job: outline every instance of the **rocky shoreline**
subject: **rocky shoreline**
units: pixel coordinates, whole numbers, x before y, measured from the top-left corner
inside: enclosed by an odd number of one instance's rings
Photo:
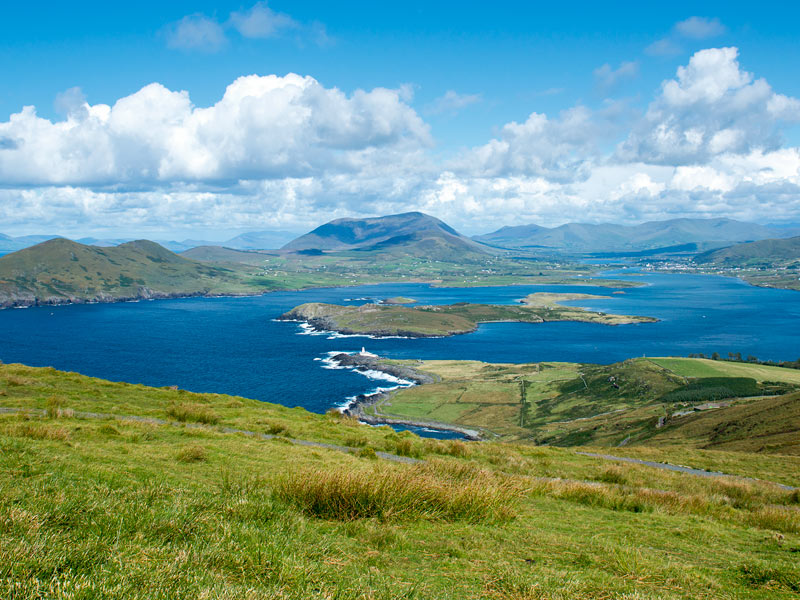
[[[477,441],[482,439],[480,431],[450,424],[381,416],[366,414],[365,409],[375,405],[391,396],[386,392],[378,392],[373,394],[361,394],[356,397],[353,403],[343,410],[343,414],[355,417],[362,422],[374,425],[399,425],[450,431],[461,434],[468,440]],[[342,367],[346,367],[361,371],[378,371],[417,385],[421,385],[438,382],[438,378],[434,376],[407,366],[390,364],[383,361],[378,357],[362,354],[350,354],[342,353],[331,357],[331,361]]]

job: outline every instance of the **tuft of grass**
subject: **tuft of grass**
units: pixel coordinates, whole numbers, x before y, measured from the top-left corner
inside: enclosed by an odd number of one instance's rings
[[[211,425],[219,423],[220,419],[219,415],[210,408],[201,404],[191,403],[181,403],[172,405],[167,408],[166,414],[171,417],[180,422],[194,422]]]
[[[381,520],[424,519],[473,522],[507,520],[514,516],[509,505],[515,494],[511,487],[485,477],[475,476],[457,481],[425,466],[417,466],[403,469],[378,467],[371,471],[352,471],[344,469],[303,471],[276,480],[273,493],[281,500],[297,506],[309,516],[344,521],[376,517]]]
[[[595,478],[595,480],[606,483],[623,485],[627,483],[627,478],[624,473],[622,468],[617,465],[612,465],[604,468]]]
[[[67,441],[70,436],[69,431],[65,428],[52,425],[42,424],[37,424],[29,422],[21,423],[9,428],[7,432],[12,435],[37,440],[62,441]]]
[[[273,435],[289,435],[289,431],[287,427],[281,423],[273,422],[268,422],[265,428],[267,433]]]
[[[178,452],[177,458],[180,462],[189,463],[205,461],[207,458],[207,453],[204,447],[197,445],[193,445],[185,447]]]
[[[800,572],[796,569],[780,568],[760,562],[749,562],[739,566],[738,570],[740,575],[750,586],[770,589],[781,588],[795,592],[800,592]]]

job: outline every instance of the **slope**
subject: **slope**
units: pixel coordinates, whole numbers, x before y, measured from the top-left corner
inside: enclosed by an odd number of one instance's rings
[[[204,264],[181,257],[150,241],[140,240],[109,248],[89,246],[58,238],[19,251],[0,258],[0,306],[11,306],[161,297],[214,293],[241,289],[241,280],[235,272],[221,267]]]

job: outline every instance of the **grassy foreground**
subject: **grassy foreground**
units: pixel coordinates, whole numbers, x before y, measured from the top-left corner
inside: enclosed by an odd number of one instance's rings
[[[499,599],[794,598],[800,590],[800,495],[771,485],[732,478],[709,479],[584,457],[569,449],[495,443],[440,442],[365,426],[337,415],[318,415],[241,398],[115,383],[47,369],[0,364],[0,407],[24,410],[0,415],[0,598],[365,598]],[[739,475],[759,475],[785,467],[785,457],[713,452]],[[290,438],[345,444],[355,452],[297,445]],[[374,458],[377,449],[423,460],[404,465]],[[269,440],[229,432],[233,428],[276,435]],[[151,421],[126,420],[102,415],[148,417]],[[687,449],[683,459],[689,462],[703,458]]]

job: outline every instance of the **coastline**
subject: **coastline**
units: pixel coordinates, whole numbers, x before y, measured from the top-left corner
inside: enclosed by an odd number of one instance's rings
[[[395,388],[389,391],[379,391],[369,394],[360,394],[352,399],[350,403],[341,408],[341,413],[356,418],[361,422],[373,425],[398,425],[453,432],[460,434],[466,439],[473,441],[479,441],[483,439],[482,431],[445,423],[408,419],[371,414],[366,414],[365,409],[376,405],[382,401],[389,398]],[[387,364],[381,361],[380,357],[372,355],[339,353],[327,359],[338,368],[349,368],[357,371],[366,372],[370,371],[383,373],[403,382],[408,382],[408,386],[423,385],[436,382],[438,378],[429,374],[407,366]]]

